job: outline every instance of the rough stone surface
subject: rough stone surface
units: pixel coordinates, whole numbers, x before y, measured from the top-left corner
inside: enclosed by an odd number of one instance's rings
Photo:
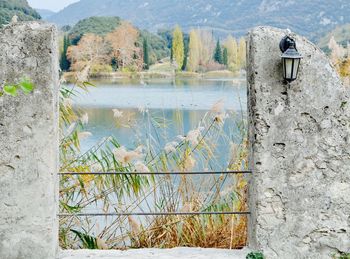
[[[343,87],[327,58],[318,48],[304,38],[279,29],[262,27],[251,30],[248,37],[248,79],[249,115],[250,165],[254,172],[250,187],[250,208],[252,212],[249,228],[249,239],[251,248],[263,250],[267,258],[328,258],[340,252],[350,252],[350,149],[349,118],[350,112],[349,91]],[[287,33],[296,39],[298,51],[304,56],[301,65],[299,78],[290,85],[283,83],[279,42]]]
[[[61,259],[96,259],[100,258],[107,259],[173,259],[245,259],[247,254],[249,253],[248,249],[238,250],[212,249],[190,248],[176,248],[172,249],[142,249],[122,251],[93,251],[89,250],[67,251],[63,251],[58,258]]]
[[[17,97],[4,96],[0,98],[0,243],[0,259],[45,259],[54,258],[57,250],[58,232],[57,214],[58,200],[57,180],[58,158],[58,57],[56,31],[54,26],[37,22],[11,24],[0,31],[0,86],[4,83],[17,83],[22,76],[29,76],[36,85],[34,92],[28,95],[21,94]]]

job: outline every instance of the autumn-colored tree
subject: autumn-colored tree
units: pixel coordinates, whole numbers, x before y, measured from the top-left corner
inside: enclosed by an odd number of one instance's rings
[[[181,28],[177,25],[173,33],[172,50],[173,55],[173,59],[176,63],[178,69],[181,69],[183,65],[184,57],[184,49],[183,34]]]
[[[239,68],[245,68],[246,64],[246,42],[245,38],[241,37],[239,41],[238,52],[238,62]]]
[[[346,48],[336,42],[335,38],[332,36],[328,44],[328,48],[330,49],[330,58],[331,62],[334,66],[342,79],[344,85],[349,86],[350,86],[350,47],[349,43]]]
[[[328,44],[328,48],[329,48],[331,52],[330,57],[332,64],[338,69],[339,69],[339,65],[340,63],[343,59],[345,52],[346,52],[342,46],[337,43],[334,37],[335,36],[332,36]]]
[[[109,51],[109,47],[106,43],[102,37],[92,34],[85,34],[80,40],[76,46],[69,46],[67,52],[67,56],[71,63],[71,70],[76,71],[81,71],[87,66],[100,65],[109,64],[110,62]]]
[[[215,48],[215,40],[212,32],[205,30],[200,30],[198,31],[200,42],[200,65],[205,67],[206,66],[213,60],[213,55]]]
[[[189,46],[189,55],[187,68],[189,71],[196,72],[198,69],[200,62],[200,57],[201,43],[199,38],[198,31],[194,30],[193,29],[190,33]]]
[[[238,69],[238,48],[237,41],[230,35],[229,35],[224,44],[225,48],[227,49],[228,61],[228,68],[232,71],[234,71]]]
[[[129,67],[133,66],[138,69],[142,69],[143,65],[143,59],[142,50],[136,45],[139,35],[139,31],[128,22],[123,21],[114,31],[110,33],[106,36],[106,40],[110,43],[113,51],[113,56],[115,59],[119,68]]]
[[[350,77],[350,59],[348,58],[346,59],[339,64],[339,72],[340,76],[344,78],[345,77]]]

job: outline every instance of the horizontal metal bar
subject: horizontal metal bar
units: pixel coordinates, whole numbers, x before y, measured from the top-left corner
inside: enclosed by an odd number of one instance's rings
[[[126,213],[78,213],[74,214],[66,213],[61,213],[57,215],[60,217],[69,217],[73,216],[78,217],[90,216],[94,217],[111,216],[165,216],[186,215],[236,215],[249,215],[250,213],[249,211],[246,211],[242,212],[162,212],[156,213],[158,212],[152,213],[141,213],[143,212],[130,213],[124,212]]]
[[[204,171],[202,172],[71,172],[59,173],[59,175],[212,175],[231,174],[250,174],[253,172],[251,171],[232,171],[214,172]]]

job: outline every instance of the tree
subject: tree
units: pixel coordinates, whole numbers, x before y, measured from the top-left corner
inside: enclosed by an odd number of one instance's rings
[[[228,61],[228,68],[232,71],[234,71],[238,69],[238,47],[236,39],[229,35],[224,44],[225,48],[227,49]]]
[[[173,59],[176,62],[178,70],[179,69],[181,69],[183,65],[184,57],[184,49],[183,34],[180,27],[177,25],[175,28],[173,35],[172,47]]]
[[[339,64],[341,60],[342,60],[345,53],[345,52],[344,48],[337,43],[334,37],[335,36],[332,36],[329,41],[328,46],[331,51],[331,53],[330,58],[332,63],[337,69],[339,68]]]
[[[330,54],[330,58],[332,63],[338,72],[342,79],[344,85],[349,86],[350,84],[350,51],[349,46],[350,48],[349,42],[346,49],[341,45],[337,43],[334,37],[335,36],[332,36],[329,41],[328,46],[331,52]]]
[[[68,71],[70,67],[70,62],[67,57],[67,51],[70,45],[71,45],[70,42],[68,35],[65,34],[63,40],[63,47],[60,60],[60,66],[62,71]]]
[[[227,68],[228,64],[228,50],[225,46],[224,48],[223,55],[223,63]]]
[[[170,60],[172,64],[174,59],[173,52],[173,48],[171,47],[170,51],[171,49],[170,58]]]
[[[113,57],[115,58],[119,68],[123,68],[127,66],[134,66],[138,69],[142,69],[143,65],[142,51],[140,49],[136,44],[139,36],[139,31],[128,22],[122,22],[120,26],[106,36],[106,40],[111,44],[113,52]]]
[[[201,45],[198,33],[196,30],[192,30],[190,33],[189,40],[189,52],[188,65],[187,67],[189,71],[196,72],[198,69],[200,62],[200,55]]]
[[[143,45],[143,55],[144,69],[148,70],[150,65],[149,55],[149,51],[148,42],[146,38],[144,38]]]
[[[187,34],[186,36],[186,34],[183,36],[184,40],[184,55],[183,64],[181,68],[182,71],[186,70],[188,61],[189,47],[189,35]]]
[[[149,65],[155,64],[158,61],[164,58],[169,57],[170,53],[170,48],[168,48],[167,43],[166,41],[159,36],[151,33],[145,30],[141,30],[140,32],[140,36],[136,44],[136,45],[143,46],[143,42],[145,38],[147,41],[148,51],[149,61]]]
[[[109,51],[109,47],[106,43],[102,37],[92,34],[85,34],[76,46],[73,45],[67,48],[67,56],[70,61],[72,65],[72,71],[82,71],[86,66],[90,67],[94,65],[105,65],[106,63],[110,63]]]
[[[199,30],[198,33],[200,41],[200,60],[199,64],[202,66],[206,66],[211,62],[213,58],[213,54],[215,49],[215,41],[212,32],[205,30]]]
[[[216,46],[214,54],[214,61],[220,64],[223,64],[223,55],[220,43],[220,42],[218,39]]]
[[[246,65],[246,42],[245,38],[241,37],[239,41],[238,54],[238,65],[240,69],[245,67]]]

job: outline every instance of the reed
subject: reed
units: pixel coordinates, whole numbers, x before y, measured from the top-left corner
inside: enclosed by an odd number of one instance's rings
[[[188,172],[192,170],[206,171],[218,164],[218,159],[215,155],[218,141],[222,140],[232,147],[227,164],[221,171],[247,169],[246,121],[233,112],[226,113],[223,109],[223,104],[219,102],[213,105],[212,110],[207,112],[196,127],[183,136],[179,136],[175,139],[169,139],[165,146],[160,146],[160,140],[166,138],[162,131],[162,127],[167,127],[172,123],[181,123],[181,111],[175,120],[170,122],[146,110],[139,111],[142,115],[142,122],[128,119],[123,121],[124,114],[120,111],[114,111],[117,126],[130,127],[136,132],[138,123],[147,123],[149,129],[157,129],[149,132],[148,137],[140,146],[131,149],[121,146],[114,137],[106,137],[85,153],[80,153],[80,140],[88,135],[83,126],[89,121],[87,116],[72,108],[71,96],[75,94],[74,90],[63,87],[61,91],[60,106],[61,145],[60,146],[61,172],[133,172],[137,171],[150,172],[168,172],[175,171]],[[60,213],[84,213],[92,209],[104,212],[132,212],[139,211],[168,212],[221,211],[248,211],[246,202],[247,180],[244,175],[229,175],[223,174],[214,176],[170,175],[159,176],[137,175],[63,175],[60,180]],[[60,244],[62,248],[117,249],[154,247],[169,248],[180,246],[195,247],[240,248],[245,246],[247,237],[247,218],[243,215],[198,215],[194,216],[148,216],[143,218],[130,216],[123,216],[103,219],[104,226],[93,217],[64,217],[60,219]],[[236,123],[229,134],[222,129],[229,118],[234,119]],[[231,137],[239,134],[240,143],[234,144]],[[76,84],[86,90],[87,84]],[[131,125],[125,125],[132,120]]]

